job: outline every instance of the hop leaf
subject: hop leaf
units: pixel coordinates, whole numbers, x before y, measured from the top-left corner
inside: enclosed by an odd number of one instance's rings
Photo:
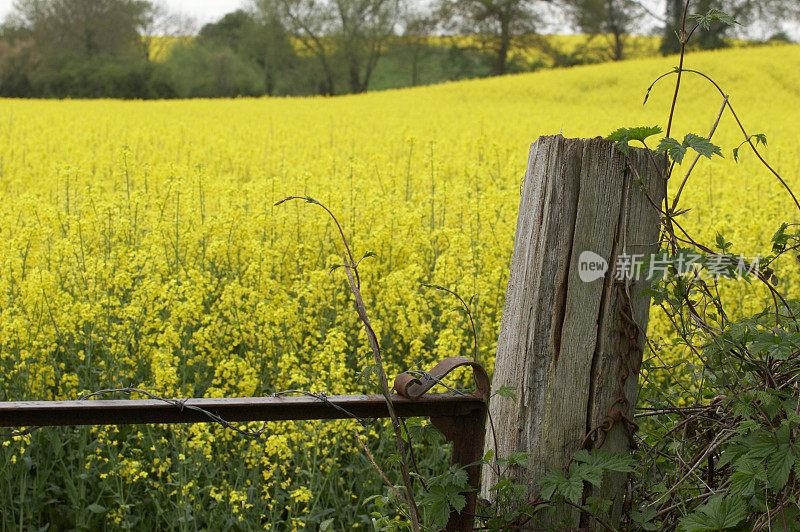
[[[469,490],[468,476],[465,470],[461,468],[451,467],[449,471],[433,479],[429,490],[424,496],[421,501],[428,509],[437,529],[443,528],[449,517],[451,508],[458,512],[462,511],[466,504],[466,499],[461,492]]]
[[[645,140],[651,136],[661,133],[662,129],[658,126],[641,126],[632,128],[620,128],[609,134],[606,138],[616,143],[617,148],[624,154],[628,155],[630,151],[629,143],[632,141],[638,141],[644,143]]]
[[[515,388],[511,386],[503,385],[495,391],[493,395],[509,399],[516,400],[516,395],[514,394]]]
[[[640,127],[628,128],[619,128],[610,134],[605,138],[616,142],[621,140],[634,141],[643,141],[652,136],[662,132],[661,126],[638,126]]]
[[[787,484],[791,470],[795,462],[795,457],[790,445],[786,444],[779,446],[777,451],[769,457],[767,470],[770,484],[775,490],[781,490]]]
[[[542,496],[546,499],[551,499],[556,491],[560,483],[561,483],[567,480],[562,470],[557,468],[553,468],[538,481],[542,489],[541,492]]]
[[[658,530],[659,527],[652,522],[657,513],[657,510],[650,508],[645,508],[640,511],[634,510],[631,514],[631,520],[639,526],[643,530],[649,531]]]
[[[715,496],[693,513],[680,520],[680,530],[687,532],[713,531],[729,529],[735,527],[747,517],[747,507],[742,498]]]
[[[784,222],[773,236],[772,238],[773,246],[772,245],[773,252],[778,253],[783,252],[788,244],[790,236],[785,233],[788,228],[788,224]]]
[[[575,476],[567,479],[559,485],[559,491],[565,498],[575,504],[579,504],[583,493],[583,477]]]
[[[448,499],[448,495],[444,488],[440,486],[433,486],[423,499],[422,502],[428,509],[434,522],[440,525],[446,523],[450,513],[450,505]]]
[[[735,161],[738,162],[738,154],[741,147],[744,144],[755,139],[756,146],[760,144],[766,147],[767,145],[767,139],[766,135],[762,133],[757,134],[749,135],[746,140],[742,142],[739,146],[733,149],[733,156]]]
[[[676,140],[669,137],[662,139],[657,147],[657,151],[666,152],[673,161],[679,164],[681,163],[686,152],[686,147],[684,146]]]
[[[733,17],[724,12],[717,9],[711,9],[705,14],[695,14],[689,15],[690,19],[695,21],[698,25],[707,30],[710,29],[711,23],[717,21],[729,26],[739,24]]]
[[[731,242],[726,241],[725,237],[719,232],[716,234],[715,241],[716,245],[723,253],[728,251],[733,245]]]
[[[356,266],[357,267],[359,266],[362,261],[368,258],[377,257],[378,257],[377,253],[371,251],[367,251],[362,257],[362,258],[357,261]]]
[[[710,159],[714,154],[722,156],[720,148],[712,143],[706,138],[690,133],[684,136],[683,142],[679,142],[675,139],[668,137],[662,139],[657,148],[658,151],[666,152],[670,158],[676,163],[680,165],[689,147],[701,155]]]
[[[710,142],[707,138],[689,133],[684,138],[683,145],[688,148],[691,148],[701,155],[710,159],[715,153],[721,157],[722,157],[722,153],[719,147]]]

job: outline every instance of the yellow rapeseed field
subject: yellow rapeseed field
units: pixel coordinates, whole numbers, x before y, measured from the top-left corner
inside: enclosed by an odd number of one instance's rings
[[[605,135],[620,126],[665,124],[674,77],[656,86],[646,107],[640,102],[650,81],[673,66],[675,58],[649,59],[337,98],[164,101],[0,101],[0,400],[67,399],[95,389],[133,385],[167,396],[251,396],[292,388],[337,394],[374,392],[361,371],[371,362],[367,340],[356,318],[342,270],[328,271],[343,260],[333,225],[319,208],[300,203],[272,206],[287,195],[312,196],[337,213],[357,257],[376,252],[361,263],[362,289],[392,377],[401,369],[426,368],[441,357],[472,353],[468,322],[450,297],[424,288],[421,282],[445,285],[469,300],[478,328],[481,361],[491,368],[510,261],[520,189],[529,144],[539,135],[561,133],[572,138]],[[167,518],[177,528],[192,529],[196,523],[285,529],[336,517],[336,527],[367,522],[363,494],[381,492],[377,475],[367,476],[348,431],[357,423],[296,423],[275,424],[266,438],[252,442],[215,426],[51,429],[0,444],[0,486],[3,527],[22,519],[37,524],[59,516],[83,526],[138,527]],[[781,221],[794,217],[792,203],[771,176],[743,149],[736,165],[730,152],[742,139],[727,115],[715,136],[726,158],[702,162],[683,197],[685,225],[709,242],[719,230],[744,254],[768,253],[768,240]],[[689,57],[689,66],[709,73],[721,84],[751,132],[768,135],[767,158],[800,190],[800,46],[781,46],[698,53]],[[675,134],[708,132],[722,100],[705,82],[688,77],[679,101]],[[374,445],[390,445],[374,429],[360,429]],[[784,276],[796,297],[800,276]],[[665,324],[654,318],[653,335],[667,334]],[[74,501],[60,507],[49,500]]]

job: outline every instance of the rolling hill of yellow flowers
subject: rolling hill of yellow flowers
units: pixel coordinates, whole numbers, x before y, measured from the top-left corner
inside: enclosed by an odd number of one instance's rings
[[[272,207],[286,195],[310,196],[327,204],[339,217],[357,258],[375,252],[361,263],[362,288],[392,376],[402,369],[426,368],[442,357],[472,353],[468,323],[453,301],[419,283],[446,285],[468,299],[477,324],[481,361],[491,367],[510,262],[520,189],[529,144],[543,133],[592,138],[623,126],[665,124],[674,76],[656,86],[646,106],[641,101],[651,80],[674,67],[677,58],[650,59],[335,98],[162,101],[0,101],[0,400],[68,399],[90,390],[132,385],[166,396],[250,396],[291,388],[339,393],[372,393],[375,387],[363,377],[371,357],[341,270],[329,271],[342,261],[334,227],[319,208],[301,203]],[[50,430],[0,443],[0,493],[0,529],[20,521],[40,525],[52,520],[78,527],[149,527],[165,521],[185,527],[309,527],[335,516],[337,529],[368,521],[364,493],[380,493],[379,478],[356,455],[350,431],[357,423],[297,423],[270,425],[270,436],[253,442],[215,427],[115,427]],[[719,230],[744,254],[768,253],[769,238],[781,222],[797,219],[791,202],[774,179],[743,149],[736,165],[730,153],[743,139],[727,114],[714,137],[726,157],[702,162],[683,195],[684,225],[709,242]],[[721,84],[750,132],[767,134],[766,156],[793,187],[800,190],[800,46],[778,46],[692,54],[686,65],[706,72]],[[689,75],[680,95],[674,136],[708,133],[723,100],[705,81]],[[783,279],[796,298],[800,275]],[[377,445],[385,445],[375,429],[362,430]],[[667,334],[656,317],[653,334]]]

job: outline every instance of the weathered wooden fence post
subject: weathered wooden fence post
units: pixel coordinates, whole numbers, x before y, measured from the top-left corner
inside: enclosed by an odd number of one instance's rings
[[[658,176],[657,165],[663,165],[663,158],[642,149],[632,149],[628,159],[604,139],[566,139],[559,135],[539,138],[531,147],[518,216],[512,264],[501,325],[493,379],[493,392],[506,385],[515,388],[516,399],[494,396],[489,409],[492,423],[487,425],[485,450],[494,449],[496,457],[507,457],[510,452],[530,452],[529,468],[513,471],[534,493],[537,480],[551,468],[564,466],[581,446],[617,451],[630,449],[632,439],[622,413],[632,417],[648,318],[649,297],[641,297],[647,271],[629,281],[620,280],[628,275],[627,264],[655,252],[659,233],[659,217],[651,201],[658,205],[663,199],[663,183]],[[613,499],[612,520],[619,520],[626,483],[624,474],[606,476],[601,496]],[[490,466],[482,470],[482,497],[492,500],[491,488],[499,479]],[[591,529],[594,525],[575,512],[574,517]]]

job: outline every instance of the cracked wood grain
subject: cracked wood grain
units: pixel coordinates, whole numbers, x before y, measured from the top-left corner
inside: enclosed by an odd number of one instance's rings
[[[628,163],[636,168],[652,201],[660,205],[662,189],[656,167],[645,150],[633,149],[629,161],[605,139],[566,139],[559,135],[541,137],[531,146],[519,210],[511,270],[501,322],[493,380],[493,391],[505,385],[516,389],[516,400],[494,396],[489,407],[498,437],[486,432],[486,450],[495,449],[495,456],[506,457],[512,452],[532,452],[528,468],[513,473],[535,493],[536,481],[551,468],[564,466],[579,448],[589,429],[603,419],[617,394],[616,370],[621,342],[614,264],[621,253],[646,255],[655,252],[659,229],[659,217],[627,169]],[[598,254],[610,265],[604,275],[590,283],[580,279],[579,260],[585,250]],[[641,297],[645,284],[637,280],[628,285],[634,318],[642,330],[646,331],[650,298]],[[604,483],[604,492],[613,496],[615,516],[620,512],[625,479],[623,474]],[[630,442],[623,428],[614,426],[603,447],[609,450],[627,450]],[[482,475],[482,497],[493,500],[489,488],[499,481],[495,472],[485,465]],[[635,405],[636,376],[626,382],[626,397]]]

